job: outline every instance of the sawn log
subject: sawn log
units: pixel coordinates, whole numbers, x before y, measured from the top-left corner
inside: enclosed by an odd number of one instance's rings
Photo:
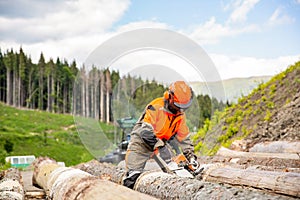
[[[276,158],[289,159],[298,160],[300,159],[300,155],[297,153],[273,153],[255,152],[248,152],[236,151],[221,147],[217,153],[216,155],[220,156],[229,157],[246,157],[251,158],[255,157],[260,158]]]
[[[22,178],[19,170],[14,168],[10,168],[10,169],[3,171],[0,174],[0,198],[1,200],[4,199],[23,200],[25,197],[24,192],[24,188]]]
[[[225,166],[223,167],[214,167],[206,171],[204,175],[204,180],[212,182],[220,182],[229,184],[234,185],[243,186],[247,186],[264,190],[267,190],[276,193],[288,195],[296,197],[300,197],[300,173],[286,172],[264,171],[255,169],[255,167],[251,168],[243,169],[239,169]]]
[[[221,195],[225,199],[236,199],[243,198],[246,196],[252,196],[261,195],[256,198],[276,199],[275,195],[267,194],[258,190],[254,191],[245,189],[239,189],[239,187],[228,187],[228,185],[218,184],[212,182],[227,183],[235,185],[243,185],[261,189],[267,189],[276,193],[285,194],[295,196],[299,195],[297,185],[292,186],[288,184],[290,188],[289,192],[285,193],[286,188],[277,188],[273,190],[271,187],[266,187],[261,180],[258,185],[244,181],[240,181],[244,178],[247,179],[239,169],[229,168],[221,164],[212,164],[210,165],[206,165],[205,172],[203,176],[206,181],[194,179],[184,178],[158,171],[145,171],[138,179],[134,187],[134,189],[140,192],[154,196],[160,199],[218,199]],[[100,163],[94,160],[89,162],[80,164],[75,167],[99,177],[104,177],[116,183],[121,184],[123,173],[124,175],[124,170],[116,166],[106,163]],[[299,181],[297,173],[296,177],[290,177],[291,173],[283,178],[283,174],[280,174],[280,179],[275,172],[274,175],[269,181],[276,181],[273,179],[278,179],[276,183],[282,185],[283,185],[287,182]],[[233,182],[228,181],[226,177],[231,176],[226,174],[232,174]],[[222,169],[227,170],[225,174],[222,174]],[[234,178],[234,174],[239,174],[238,178]],[[276,196],[280,199],[286,199],[282,196]],[[261,177],[264,172],[261,172],[260,175]],[[219,177],[216,176],[218,173]]]
[[[49,199],[54,200],[75,200],[83,199],[87,200],[106,199],[118,200],[119,199],[128,199],[132,200],[139,199],[156,199],[152,197],[138,192],[130,189],[109,181],[101,179],[88,173],[81,170],[68,167],[61,167],[53,160],[49,158],[39,158],[34,162],[34,167],[33,182],[37,185],[45,189]]]

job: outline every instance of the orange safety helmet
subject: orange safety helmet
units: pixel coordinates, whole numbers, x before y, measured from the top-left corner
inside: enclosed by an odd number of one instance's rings
[[[186,82],[182,81],[176,81],[169,86],[169,90],[164,93],[164,99],[168,100],[169,99],[173,98],[173,102],[175,106],[181,109],[186,109],[191,106],[193,98],[193,92],[191,88]]]

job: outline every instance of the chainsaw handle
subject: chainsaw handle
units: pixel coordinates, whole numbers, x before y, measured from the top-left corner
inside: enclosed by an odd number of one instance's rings
[[[156,148],[151,155],[150,158],[154,158],[155,156],[159,155],[159,150],[160,149]]]

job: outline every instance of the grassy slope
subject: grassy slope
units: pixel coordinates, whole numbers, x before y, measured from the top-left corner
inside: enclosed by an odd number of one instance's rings
[[[270,80],[263,84],[261,84],[248,95],[239,99],[237,104],[235,104],[228,108],[222,113],[216,113],[212,119],[206,121],[204,127],[198,131],[198,133],[194,136],[193,140],[196,146],[195,149],[199,154],[208,155],[213,155],[222,146],[229,147],[233,141],[237,139],[250,138],[250,136],[254,134],[258,135],[262,133],[261,125],[269,123],[274,115],[281,109],[291,101],[296,93],[300,92],[300,61],[283,72],[275,76]]]
[[[92,157],[90,153],[84,148],[79,137],[74,124],[73,115],[54,114],[46,112],[29,110],[22,110],[7,106],[0,102],[0,151],[1,157],[9,155],[27,155],[44,156],[48,156],[58,161],[64,161],[67,166],[73,165],[90,160]],[[3,147],[7,139],[8,140],[13,143],[13,151],[7,154]],[[114,126],[100,125],[105,128],[104,132],[109,134],[110,138],[113,134]]]

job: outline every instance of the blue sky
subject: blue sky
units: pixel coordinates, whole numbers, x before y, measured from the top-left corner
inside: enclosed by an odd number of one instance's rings
[[[74,59],[81,65],[93,50],[103,42],[114,36],[123,32],[140,28],[159,28],[171,30],[182,34],[198,43],[208,54],[215,64],[222,78],[226,79],[234,77],[244,77],[266,75],[273,75],[283,70],[289,65],[300,60],[300,0],[233,0],[209,1],[189,0],[185,1],[175,0],[150,0],[75,0],[64,1],[58,0],[51,1],[43,0],[14,0],[10,1],[0,0],[0,46],[2,51],[12,48],[17,50],[21,47],[37,62],[40,52],[44,52],[46,58],[66,58],[70,61]],[[135,58],[130,56],[117,64],[127,66],[133,65]],[[142,62],[134,65],[145,65],[149,60]]]
[[[239,28],[251,25],[256,26],[257,30],[247,32],[237,36],[227,37],[221,40],[216,44],[202,45],[208,51],[219,53],[237,54],[245,56],[266,57],[270,58],[287,55],[298,54],[300,41],[300,4],[296,1],[280,0],[265,0],[263,1],[258,1],[246,15],[244,20],[241,20],[234,24],[232,24],[232,28]],[[229,20],[234,8],[232,4],[240,1],[199,1],[195,0],[182,3],[183,1],[176,0],[171,2],[166,0],[161,1],[157,0],[149,1],[144,1],[134,0],[129,7],[120,21],[117,22],[114,27],[121,26],[136,21],[145,21],[150,20],[167,24],[171,28],[175,30],[184,30],[188,34],[193,31],[192,28],[204,24],[212,18],[215,18],[215,23],[225,25]],[[272,25],[270,19],[277,9],[278,15]]]

